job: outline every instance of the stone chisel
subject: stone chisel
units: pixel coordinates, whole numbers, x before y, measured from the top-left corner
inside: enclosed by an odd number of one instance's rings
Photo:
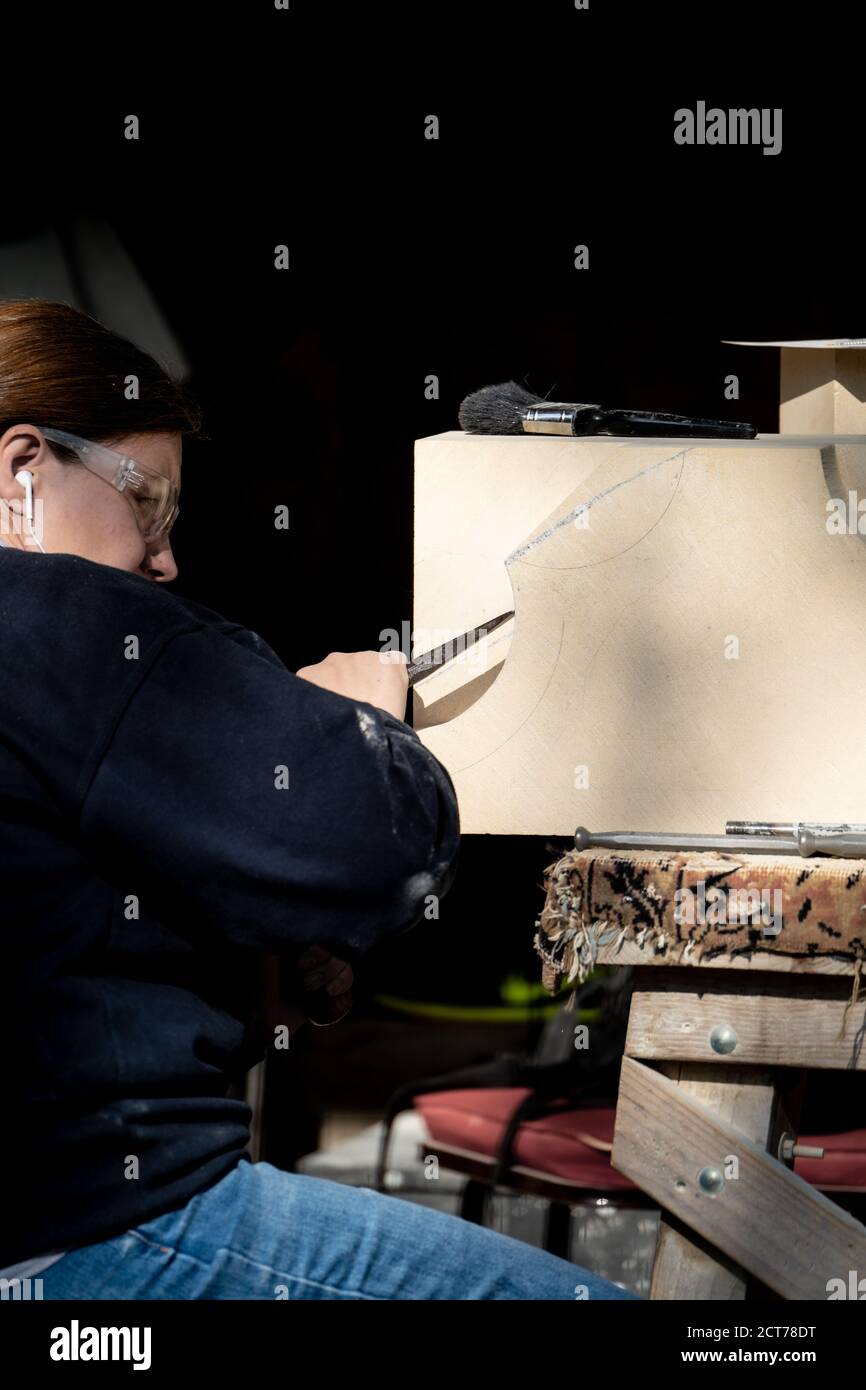
[[[456,637],[411,661],[407,665],[410,687],[457,656],[493,631],[514,616],[514,610],[496,617],[460,636]]]
[[[825,836],[854,833],[866,835],[866,823],[840,822],[835,823],[806,821],[792,822],[738,821],[727,821],[726,826],[726,835],[766,836],[789,838],[797,836],[801,830],[811,831],[817,836]]]
[[[844,858],[866,858],[866,834],[853,833],[825,835],[803,828],[795,835],[711,835],[643,832],[592,832],[584,827],[577,827],[574,838],[575,847],[579,850],[595,847],[634,851],[645,850],[666,850],[672,853],[698,851],[776,855],[790,854],[805,857],[828,855]]]

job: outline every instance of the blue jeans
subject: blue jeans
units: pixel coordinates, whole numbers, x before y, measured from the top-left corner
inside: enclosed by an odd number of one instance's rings
[[[499,1299],[632,1299],[636,1296],[554,1255],[443,1212],[365,1188],[281,1170],[245,1159],[212,1187],[196,1195],[185,1206],[105,1241],[73,1250],[42,1273],[44,1299],[227,1299],[476,1300]]]

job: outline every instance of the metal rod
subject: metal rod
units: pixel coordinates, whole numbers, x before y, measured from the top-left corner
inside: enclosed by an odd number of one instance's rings
[[[778,823],[759,821],[727,821],[726,826],[726,834],[733,835],[796,837],[802,829],[819,836],[853,833],[866,834],[866,824],[858,823],[832,823],[807,821]]]
[[[753,854],[811,856],[825,854],[839,857],[866,858],[866,834],[817,835],[804,828],[795,836],[740,834],[713,835],[643,832],[592,832],[584,827],[577,827],[574,838],[575,846],[578,850],[595,847],[629,850],[667,850],[673,852],[706,851],[723,853],[742,852]]]

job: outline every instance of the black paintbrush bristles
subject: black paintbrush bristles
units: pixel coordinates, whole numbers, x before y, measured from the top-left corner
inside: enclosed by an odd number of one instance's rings
[[[465,397],[459,408],[458,415],[459,423],[464,432],[494,434],[523,434],[522,412],[529,406],[539,403],[539,398],[531,394],[516,382],[509,382],[485,387]]]

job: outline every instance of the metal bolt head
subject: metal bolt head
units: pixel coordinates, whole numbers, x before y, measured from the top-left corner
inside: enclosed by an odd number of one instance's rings
[[[734,1051],[738,1043],[738,1038],[735,1030],[730,1024],[717,1024],[711,1031],[709,1037],[710,1046],[717,1054],[726,1055]]]
[[[720,1168],[713,1166],[708,1166],[701,1169],[697,1178],[698,1184],[702,1191],[710,1195],[718,1195],[723,1189],[726,1182]]]

